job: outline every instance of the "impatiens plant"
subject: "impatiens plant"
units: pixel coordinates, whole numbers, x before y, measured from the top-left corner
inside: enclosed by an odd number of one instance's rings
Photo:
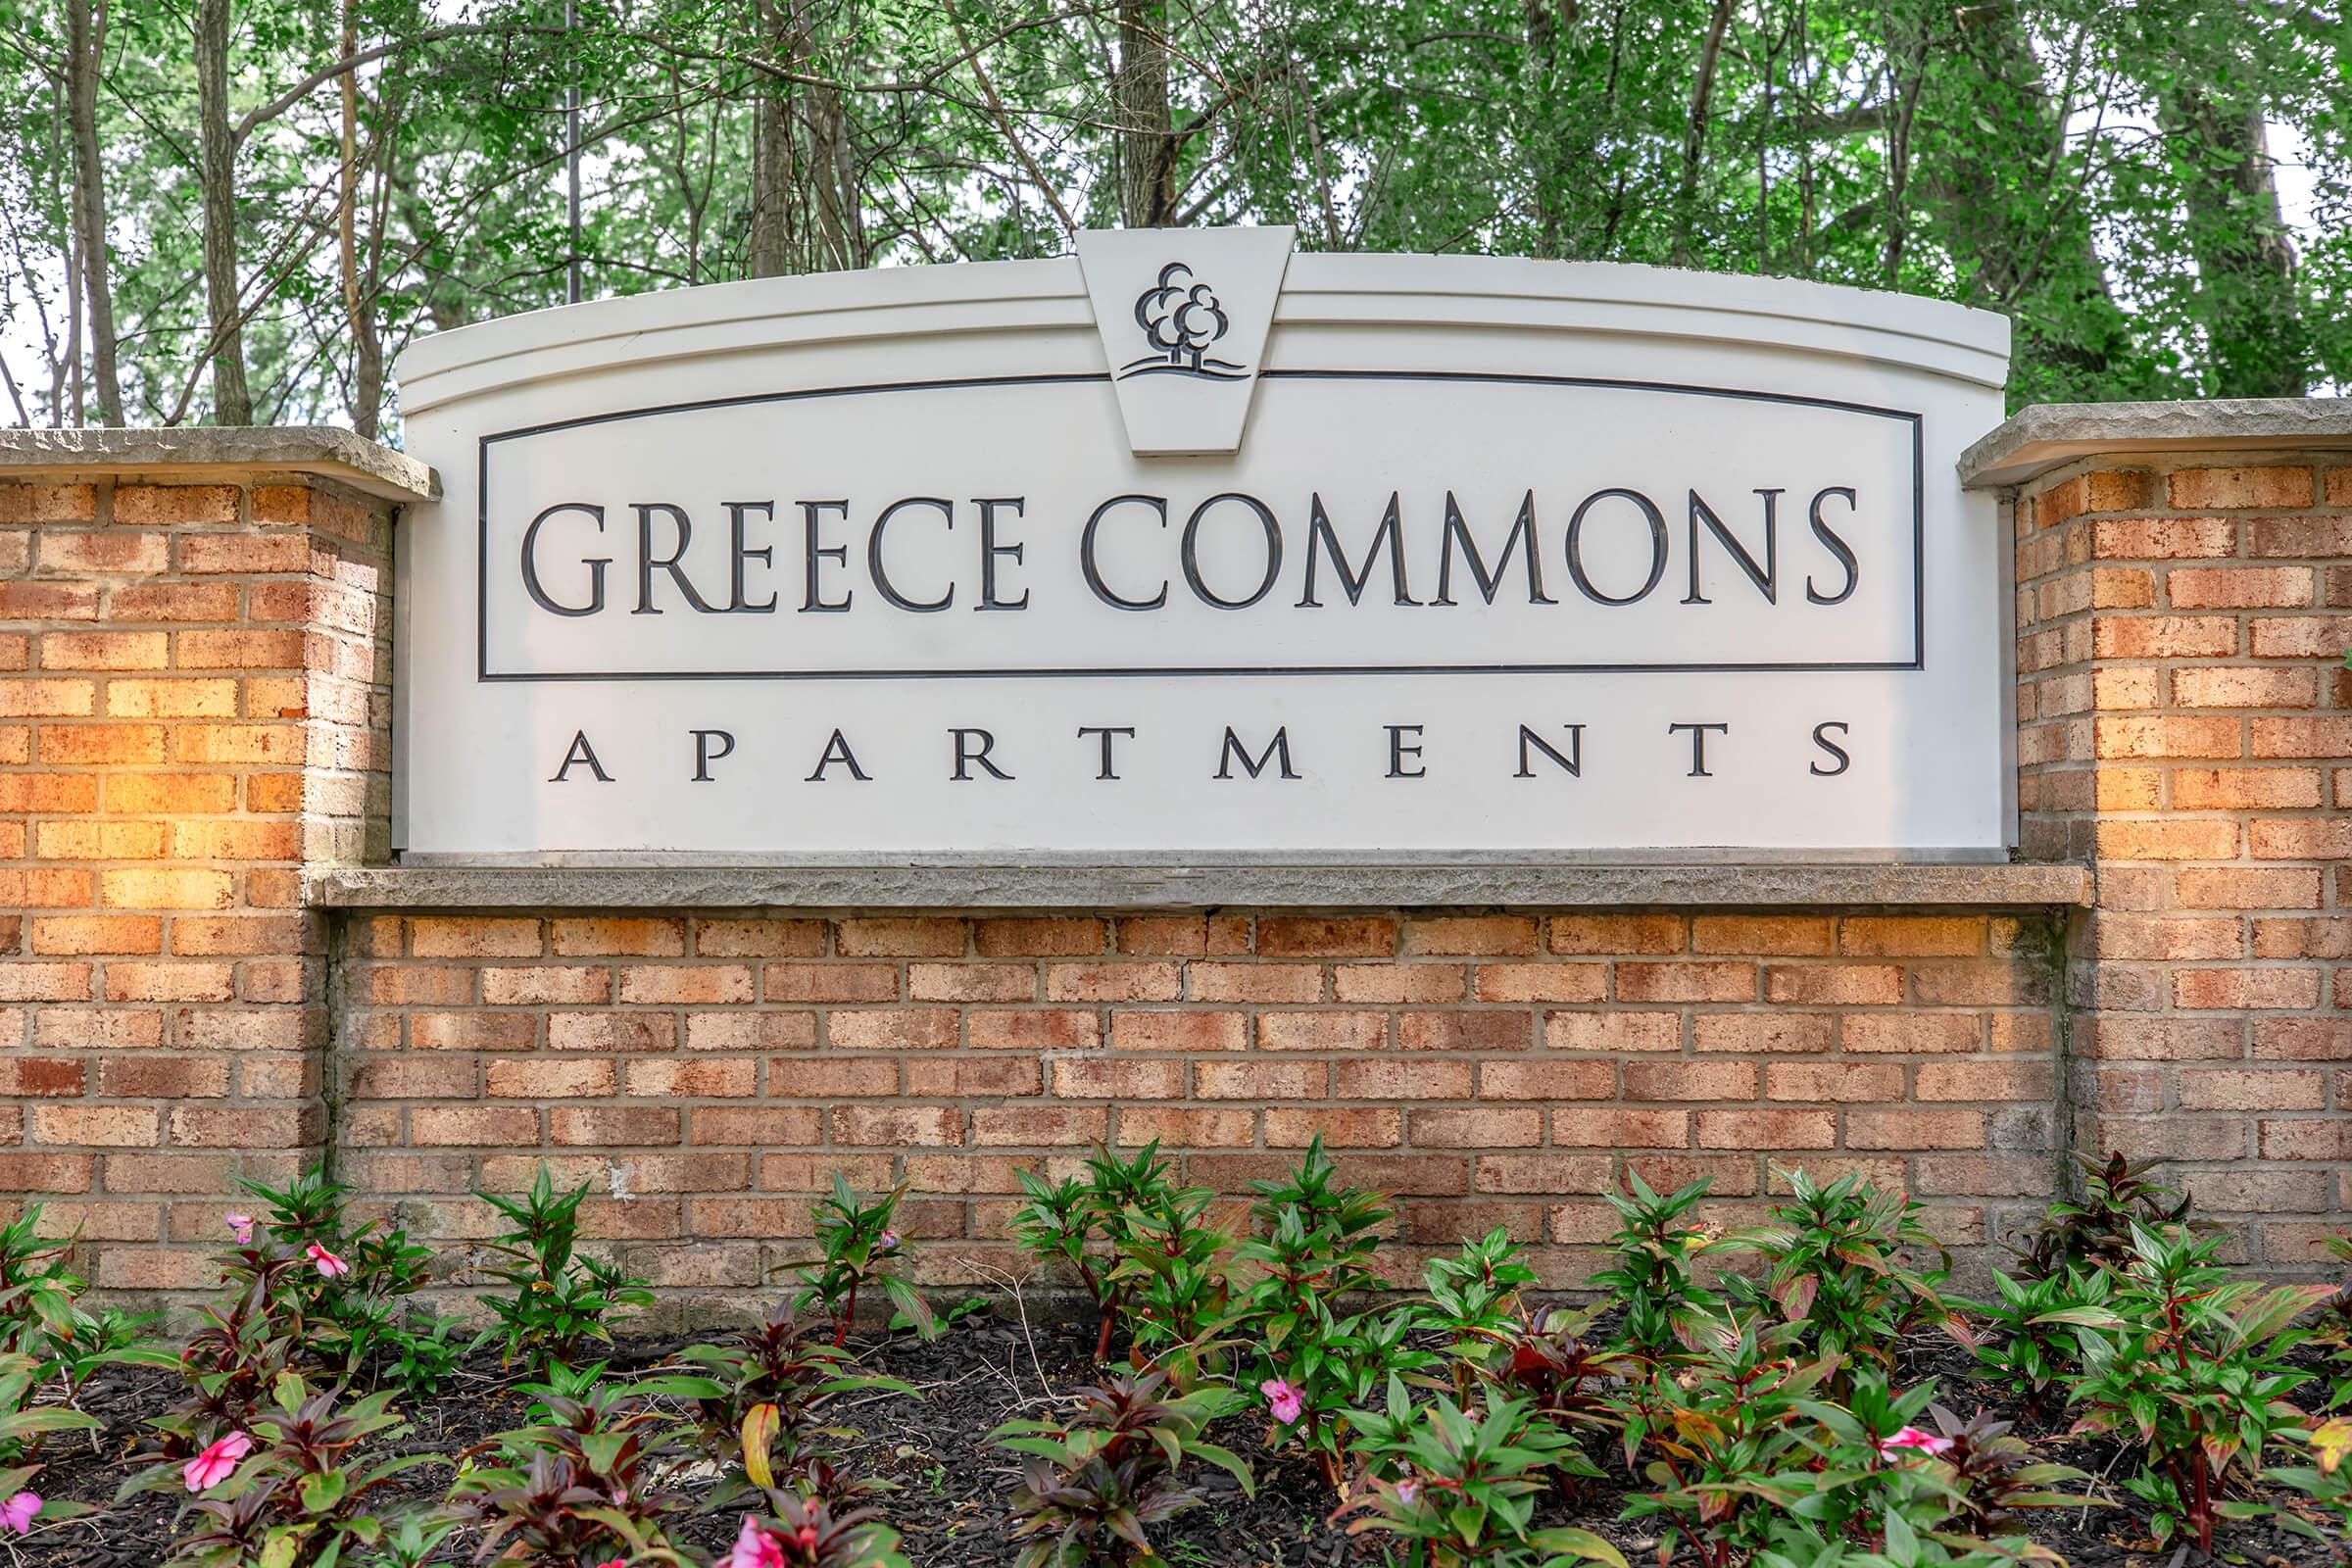
[[[94,1430],[102,1424],[86,1414],[53,1405],[33,1405],[29,1402],[37,1387],[38,1365],[27,1355],[0,1351],[0,1535],[24,1536],[38,1519],[62,1520],[88,1512],[80,1504],[45,1499],[33,1486],[41,1467],[29,1459],[44,1436],[53,1432]]]
[[[1798,1401],[1812,1397],[1836,1369],[1832,1358],[1805,1359],[1799,1327],[1749,1320],[1738,1333],[1717,1336],[1693,1354],[1685,1370],[1661,1370],[1625,1390],[1617,1400],[1624,1455],[1630,1468],[1646,1455],[1640,1469],[1655,1490],[1629,1501],[1626,1519],[1659,1518],[1662,1549],[1687,1537],[1705,1568],[1725,1568],[1768,1542],[1778,1509],[1796,1499],[1797,1492],[1770,1480],[1792,1462],[1802,1438],[1793,1417]]]
[[[1727,1284],[1737,1301],[1748,1309],[1764,1308],[1798,1329],[1805,1347],[1839,1366],[1833,1383],[1840,1393],[1850,1377],[1848,1360],[1891,1367],[1894,1347],[1903,1334],[1918,1324],[1935,1323],[1963,1345],[1972,1343],[1968,1328],[1938,1291],[1948,1274],[1950,1255],[1919,1223],[1920,1206],[1898,1192],[1881,1190],[1852,1171],[1822,1188],[1800,1170],[1785,1173],[1790,1189],[1789,1200],[1771,1209],[1771,1223],[1726,1236],[1719,1249],[1756,1253],[1765,1265],[1760,1280],[1732,1275]],[[1932,1267],[1912,1267],[1913,1256],[1934,1258]]]
[[[1720,1314],[1721,1298],[1695,1281],[1693,1262],[1715,1234],[1690,1217],[1711,1187],[1711,1178],[1702,1177],[1662,1198],[1636,1172],[1627,1171],[1627,1194],[1601,1194],[1619,1216],[1619,1228],[1607,1241],[1614,1256],[1611,1266],[1589,1277],[1587,1286],[1623,1309],[1614,1339],[1625,1350],[1652,1357],[1671,1354],[1692,1340]]]
[[[41,1205],[33,1204],[0,1227],[0,1356],[20,1353],[29,1358],[28,1391],[54,1390],[56,1402],[71,1408],[89,1376],[104,1367],[127,1365],[169,1367],[178,1364],[172,1351],[143,1340],[142,1331],[154,1315],[132,1316],[111,1309],[92,1314],[77,1304],[86,1283],[68,1266],[74,1241],[45,1239],[40,1235]],[[35,1431],[14,1457],[30,1459],[40,1451],[42,1434]]]
[[[1233,1238],[1206,1218],[1216,1196],[1204,1188],[1171,1188],[1153,1195],[1148,1203],[1122,1209],[1118,1258],[1111,1281],[1125,1293],[1134,1348],[1140,1356],[1167,1365],[1188,1383],[1196,1379],[1210,1331],[1227,1319],[1230,1287],[1224,1262]]]
[[[843,1177],[836,1171],[831,1194],[812,1204],[814,1234],[821,1255],[808,1262],[791,1265],[803,1282],[799,1307],[820,1306],[831,1321],[834,1346],[843,1347],[854,1324],[861,1293],[881,1292],[896,1309],[896,1320],[911,1326],[926,1340],[938,1334],[938,1323],[929,1305],[902,1274],[901,1237],[896,1227],[896,1209],[906,1188],[903,1184],[868,1202],[860,1202]]]
[[[1522,1259],[1523,1249],[1499,1225],[1479,1240],[1465,1242],[1453,1257],[1436,1256],[1424,1268],[1424,1288],[1427,1298],[1420,1309],[1420,1326],[1447,1337],[1446,1354],[1453,1365],[1456,1403],[1470,1401],[1477,1370],[1494,1358],[1523,1316],[1522,1291],[1539,1277]]]
[[[2338,1563],[2352,1563],[2352,1420],[2337,1418],[2323,1423],[2304,1440],[2308,1444],[2310,1463],[2281,1466],[2264,1471],[2264,1479],[2303,1494],[2317,1522],[2296,1510],[2279,1509],[2277,1522],[2330,1548]]]
[[[1215,1329],[1251,1348],[1243,1381],[1264,1393],[1277,1427],[1315,1453],[1328,1483],[1337,1489],[1341,1474],[1341,1439],[1328,1416],[1369,1397],[1388,1373],[1425,1365],[1434,1358],[1406,1343],[1415,1318],[1407,1308],[1346,1313],[1345,1298],[1372,1289],[1378,1229],[1395,1215],[1378,1195],[1341,1185],[1317,1136],[1288,1180],[1252,1184],[1260,1195],[1250,1210],[1255,1233],[1235,1247],[1234,1268],[1250,1271],[1249,1283],[1233,1296],[1227,1317]]]
[[[673,1546],[667,1528],[678,1505],[660,1485],[683,1458],[678,1427],[661,1400],[713,1398],[723,1392],[715,1381],[695,1375],[656,1374],[625,1385],[606,1381],[602,1365],[573,1370],[558,1367],[545,1384],[523,1385],[520,1391],[535,1396],[529,1425],[501,1434],[466,1451],[451,1496],[462,1517],[481,1530],[483,1558],[540,1568],[576,1561],[588,1568],[618,1552],[642,1558]]]
[[[697,1400],[699,1445],[705,1452],[725,1455],[718,1484],[703,1502],[708,1509],[729,1506],[746,1488],[783,1485],[829,1493],[833,1486],[817,1487],[808,1470],[823,1461],[822,1441],[852,1435],[847,1429],[827,1424],[826,1408],[842,1394],[858,1391],[914,1392],[897,1380],[860,1373],[850,1354],[807,1326],[789,1304],[777,1306],[759,1329],[732,1336],[718,1344],[688,1347],[679,1358],[715,1384],[716,1392]]]
[[[1025,1170],[1019,1176],[1028,1200],[1013,1216],[1013,1234],[1034,1257],[1067,1266],[1092,1298],[1099,1315],[1095,1358],[1100,1363],[1110,1356],[1112,1339],[1133,1291],[1134,1279],[1116,1272],[1128,1233],[1128,1215],[1159,1209],[1177,1190],[1155,1139],[1128,1157],[1099,1146],[1087,1161],[1085,1180],[1068,1178],[1056,1183]]]
[[[528,1193],[519,1199],[478,1192],[513,1227],[491,1244],[489,1273],[508,1287],[507,1294],[486,1293],[481,1300],[498,1321],[475,1341],[477,1346],[503,1339],[506,1359],[525,1358],[542,1370],[570,1363],[587,1344],[611,1339],[612,1318],[623,1309],[649,1306],[654,1298],[644,1280],[628,1276],[620,1267],[577,1251],[579,1209],[590,1188],[587,1182],[559,1198],[545,1163],[541,1163]]]
[[[2113,1322],[2107,1307],[2114,1283],[2110,1271],[2071,1269],[2046,1277],[1993,1275],[2000,1300],[1978,1309],[1990,1329],[1975,1347],[1977,1360],[1987,1376],[2021,1395],[2028,1415],[2050,1418],[2063,1406],[2067,1382],[2081,1367],[2087,1325]]]
[[[198,1493],[170,1560],[186,1568],[332,1568],[385,1543],[392,1522],[370,1496],[409,1469],[444,1462],[430,1452],[372,1456],[365,1450],[394,1446],[410,1429],[389,1407],[389,1393],[371,1394],[341,1408],[334,1390],[314,1392],[298,1374],[279,1377],[271,1400],[253,1419],[251,1432],[228,1432],[184,1463],[165,1462],[130,1480],[122,1496],[154,1491]]]
[[[2288,1355],[2301,1341],[2293,1322],[2329,1294],[2326,1285],[2263,1287],[2259,1282],[2232,1279],[2213,1261],[2219,1239],[2200,1239],[2180,1228],[2162,1232],[2133,1224],[2132,1255],[2119,1273],[2109,1324],[2084,1339],[2084,1369],[2071,1381],[2077,1431],[2134,1436],[2143,1447],[2144,1468],[2124,1485],[2150,1507],[2159,1540],[2184,1527],[2202,1551],[2211,1552],[2214,1529],[2222,1518],[2248,1512],[2245,1502],[2230,1500],[2263,1468],[2267,1450],[2309,1422],[2286,1396],[2309,1376],[2291,1364]]]
[[[2080,1200],[2062,1199],[2052,1203],[2022,1248],[2010,1248],[2020,1257],[2020,1271],[2031,1279],[2125,1264],[2132,1254],[2135,1225],[2157,1230],[2186,1224],[2190,1201],[2152,1177],[2161,1160],[2129,1161],[2119,1151],[2104,1158],[2080,1153],[2073,1157],[2084,1194]]]
[[[824,1501],[805,1498],[789,1491],[769,1491],[766,1495],[770,1511],[766,1517],[744,1515],[735,1543],[719,1568],[909,1568],[908,1561],[898,1552],[898,1535],[877,1520],[869,1508],[838,1510]]]
[[[1529,1400],[1503,1399],[1466,1410],[1442,1396],[1402,1420],[1396,1414],[1350,1416],[1363,1474],[1336,1514],[1351,1535],[1374,1531],[1399,1538],[1411,1568],[1538,1568],[1542,1565],[1592,1561],[1626,1568],[1618,1548],[1590,1531],[1566,1527],[1538,1530],[1533,1524],[1535,1504],[1571,1440],[1536,1414]]]
[[[1149,1527],[1204,1500],[1183,1478],[1187,1464],[1202,1460],[1230,1472],[1248,1493],[1254,1486],[1249,1468],[1236,1454],[1200,1437],[1207,1426],[1239,1402],[1232,1390],[1212,1385],[1174,1395],[1164,1372],[1113,1378],[1076,1392],[1075,1405],[1061,1421],[1019,1419],[1003,1424],[992,1436],[1001,1446],[1031,1456],[1022,1481],[1012,1495],[1013,1535],[1025,1543],[1017,1568],[1094,1568],[1155,1560]]]

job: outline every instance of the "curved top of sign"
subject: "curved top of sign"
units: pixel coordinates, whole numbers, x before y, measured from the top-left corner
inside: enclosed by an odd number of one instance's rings
[[[1139,454],[1232,451],[1256,373],[1310,357],[1317,329],[1493,329],[1775,351],[1783,356],[1915,372],[1996,390],[2005,383],[2011,329],[2004,316],[1921,297],[1803,281],[1636,266],[1465,256],[1291,253],[1293,230],[1273,228],[1095,231],[1079,236],[1078,255],[1050,260],[909,267],[754,280],[627,296],[500,318],[421,339],[399,358],[398,375],[407,414],[564,378],[785,349],[945,346],[991,334],[1023,334],[1020,368],[1112,376]],[[1223,409],[1204,422],[1167,407]],[[1068,339],[1040,359],[1036,338]]]

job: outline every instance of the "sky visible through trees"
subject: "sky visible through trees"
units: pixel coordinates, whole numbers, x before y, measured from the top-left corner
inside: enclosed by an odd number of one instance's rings
[[[858,267],[1064,255],[1077,227],[1293,222],[1304,248],[1485,253],[1763,272],[1936,295],[2010,313],[2020,328],[2011,402],[2328,393],[2352,377],[2352,13],[2347,0],[0,0],[0,423],[337,422],[397,439],[393,359],[416,334],[564,301],[575,266],[583,297]],[[568,222],[565,167],[574,122],[583,173],[577,241]]]

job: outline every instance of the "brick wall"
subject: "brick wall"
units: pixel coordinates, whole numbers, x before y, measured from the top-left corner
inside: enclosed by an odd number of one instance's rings
[[[2069,1042],[2076,1141],[2179,1160],[2205,1208],[2244,1218],[2250,1254],[2273,1269],[2310,1264],[2316,1238],[2352,1229],[2352,680],[2340,663],[2352,637],[2352,468],[2293,460],[2180,458],[2139,467],[2080,462],[2033,485],[2017,505],[2021,795],[2030,853],[2089,860],[2097,870],[2097,906],[2074,931]]]
[[[99,1281],[124,1294],[200,1291],[237,1171],[275,1176],[321,1154],[427,1239],[462,1244],[489,1218],[467,1188],[519,1186],[539,1158],[599,1188],[590,1226],[684,1302],[747,1298],[807,1231],[807,1200],[838,1166],[866,1188],[904,1179],[931,1279],[1002,1263],[1015,1170],[1160,1137],[1193,1180],[1234,1194],[1322,1132],[1358,1177],[1402,1196],[1400,1259],[1499,1223],[1531,1242],[1555,1284],[1580,1279],[1610,1217],[1596,1196],[1633,1169],[1663,1185],[1709,1172],[1728,1218],[1766,1197],[1773,1163],[1869,1170],[1917,1194],[1973,1268],[2047,1198],[2067,1147],[2167,1154],[2274,1273],[2313,1267],[2312,1239],[2352,1225],[2352,687],[2337,662],[2352,633],[2352,465],[2183,456],[2058,468],[2018,505],[2020,786],[2027,853],[2096,868],[2092,910],[1265,911],[935,918],[610,910],[305,912],[304,868],[380,862],[387,849],[387,505],[314,474],[0,481],[0,1205],[44,1200],[52,1231],[83,1230]]]
[[[48,1230],[92,1238],[99,1284],[137,1291],[209,1284],[201,1253],[172,1246],[216,1237],[233,1171],[279,1176],[318,1150],[325,1128],[319,1074],[327,1029],[322,923],[299,909],[300,867],[381,853],[385,797],[386,648],[380,636],[389,509],[311,480],[225,484],[0,482],[0,1191],[45,1200]]]
[[[1499,1224],[1532,1244],[1556,1282],[1581,1280],[1614,1217],[1595,1196],[1633,1169],[1661,1185],[1707,1173],[1734,1206],[1764,1192],[1775,1160],[1826,1173],[1857,1165],[1922,1195],[1941,1235],[1966,1248],[2049,1190],[2052,1101],[2050,927],[2006,916],[1218,914],[1204,916],[767,919],[727,916],[376,917],[354,933],[343,1137],[349,1168],[434,1237],[477,1236],[491,1214],[461,1197],[471,1183],[513,1187],[544,1156],[566,1181],[597,1184],[596,1230],[640,1244],[638,1260],[664,1284],[723,1293],[751,1288],[808,1233],[807,1200],[838,1166],[863,1187],[909,1182],[911,1234],[950,1243],[926,1253],[932,1280],[971,1284],[964,1258],[1002,1265],[1016,1170],[1075,1158],[1089,1144],[1162,1141],[1191,1180],[1231,1194],[1286,1166],[1317,1132],[1355,1178],[1400,1194],[1406,1242],[1442,1246]]]

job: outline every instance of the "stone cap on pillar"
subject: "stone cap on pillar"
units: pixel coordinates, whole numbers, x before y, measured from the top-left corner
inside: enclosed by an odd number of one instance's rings
[[[440,478],[432,468],[411,457],[336,427],[270,427],[182,426],[166,428],[63,428],[0,429],[0,479],[87,478],[96,471],[122,477],[168,477],[175,482],[227,481],[273,473],[307,474],[333,480],[374,497],[397,502],[430,500],[441,494]]]
[[[2285,398],[2038,405],[2024,409],[1963,452],[1958,466],[1964,488],[1990,489],[2023,485],[2065,464],[2087,457],[2115,458],[2199,452],[2271,452],[2352,449],[2352,399]]]

